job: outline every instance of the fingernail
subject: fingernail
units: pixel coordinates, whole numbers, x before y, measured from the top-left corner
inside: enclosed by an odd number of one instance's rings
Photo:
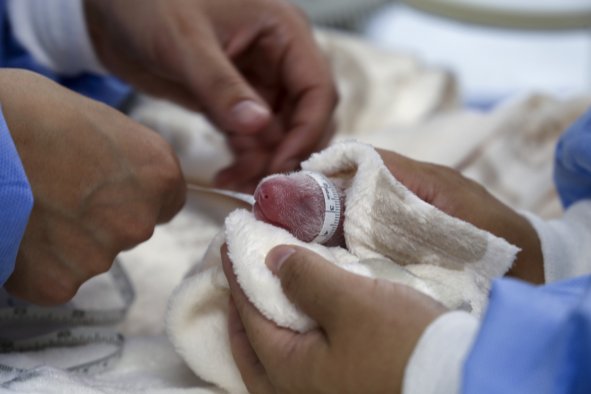
[[[260,127],[269,119],[270,113],[266,107],[255,101],[251,100],[244,100],[235,105],[232,110],[232,115],[236,122],[243,126],[251,128]]]
[[[278,273],[282,266],[288,258],[297,251],[292,247],[277,247],[272,250],[268,254],[266,259],[266,263],[269,268],[274,274]]]

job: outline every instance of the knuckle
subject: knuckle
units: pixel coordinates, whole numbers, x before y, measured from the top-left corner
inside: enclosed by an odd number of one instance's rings
[[[39,291],[37,295],[40,304],[49,305],[58,305],[65,304],[73,298],[82,284],[82,282],[73,278],[65,278],[55,283],[51,286],[44,284],[39,287]]]
[[[309,270],[309,264],[304,260],[300,258],[296,255],[291,257],[286,261],[281,269],[281,279],[283,288],[286,293],[292,294],[296,292],[301,288],[301,284],[307,275],[307,273]]]
[[[89,279],[109,271],[113,263],[113,259],[99,259],[90,264],[86,268],[86,273]]]
[[[162,207],[165,212],[161,212],[166,218],[170,218],[180,210],[184,206],[186,199],[186,188],[183,173],[177,158],[172,153],[163,160],[163,164],[161,169],[159,172],[159,190],[162,203]]]
[[[117,223],[115,227],[111,228],[112,240],[111,249],[115,254],[135,246],[151,238],[153,234],[155,226],[154,212],[148,212],[144,209],[141,209],[128,215]]]
[[[120,235],[123,241],[130,246],[136,245],[150,239],[153,234],[155,225],[151,220],[147,220],[143,218],[137,218],[132,222],[128,222],[124,229]]]
[[[311,26],[310,20],[308,14],[300,7],[292,3],[287,3],[289,4],[286,4],[287,9],[290,14],[295,15],[308,26]]]
[[[180,185],[184,185],[184,179],[180,163],[171,146],[159,137],[158,138],[160,139],[156,145],[156,147],[152,153],[151,162],[154,164],[150,166],[150,175],[156,182],[158,192],[163,193],[169,193],[178,190]]]
[[[166,190],[174,190],[178,189],[179,185],[184,183],[184,179],[180,165],[178,161],[175,156],[170,156],[165,169],[162,180],[164,186]]]
[[[179,163],[176,155],[172,148],[168,143],[163,140],[161,140],[156,153],[156,158],[158,161],[158,165],[162,168],[163,172],[166,176],[176,180],[180,179],[182,177]]]
[[[287,293],[291,293],[297,288],[298,278],[300,276],[297,269],[293,268],[293,265],[286,262],[282,268],[281,275],[281,280],[283,289]]]

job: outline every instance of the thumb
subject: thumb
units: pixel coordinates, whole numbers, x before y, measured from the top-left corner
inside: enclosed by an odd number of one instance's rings
[[[271,118],[271,112],[268,106],[264,101],[249,84],[231,62],[228,56],[223,51],[214,37],[208,39],[200,40],[190,49],[199,54],[198,63],[189,62],[185,68],[186,79],[190,84],[190,89],[198,98],[201,106],[205,109],[210,119],[216,126],[224,131],[236,133],[255,133],[261,131],[269,122]]]
[[[266,259],[266,263],[270,270],[280,279],[284,294],[305,313],[319,324],[324,329],[329,332],[340,326],[342,320],[346,318],[344,312],[348,310],[352,303],[352,292],[358,282],[363,279],[336,266],[317,254],[307,249],[293,246],[278,246],[269,252]]]

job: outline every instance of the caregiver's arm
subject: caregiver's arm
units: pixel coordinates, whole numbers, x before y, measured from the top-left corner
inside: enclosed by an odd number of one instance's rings
[[[167,221],[184,205],[185,187],[178,163],[169,146],[156,134],[107,106],[78,95],[36,74],[24,71],[1,69],[0,74],[0,101],[5,119],[33,193],[34,205],[22,239],[10,242],[20,242],[14,271],[4,286],[11,294],[35,303],[50,304],[65,302],[73,297],[80,285],[92,276],[108,270],[117,254],[149,238],[157,223]],[[10,236],[17,237],[22,233],[22,216],[27,213],[12,212],[19,225]],[[11,187],[22,187],[26,179],[12,184],[2,184],[1,193],[10,192]],[[30,198],[24,192],[22,206],[30,205]],[[4,129],[3,146],[7,146],[7,135]],[[13,203],[12,207],[19,207],[19,203]]]
[[[329,66],[317,47],[307,22],[286,0],[145,0],[140,3],[133,0],[85,0],[86,17],[91,38],[99,58],[107,69],[145,92],[173,100],[190,108],[203,110],[216,125],[227,134],[236,157],[235,163],[217,177],[218,183],[237,188],[253,188],[264,174],[293,170],[314,151],[324,147],[332,136],[332,115],[337,99]]]

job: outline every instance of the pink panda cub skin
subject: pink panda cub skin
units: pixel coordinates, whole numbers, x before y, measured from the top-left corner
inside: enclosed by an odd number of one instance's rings
[[[301,241],[308,242],[314,241],[319,234],[323,226],[325,213],[325,200],[321,186],[313,177],[304,172],[298,172],[285,175],[273,175],[261,180],[254,193],[255,203],[252,210],[257,219],[281,228],[285,229]],[[341,209],[338,225],[334,235],[322,243],[327,246],[345,246],[343,227],[345,202],[343,189],[335,185],[339,197]]]

